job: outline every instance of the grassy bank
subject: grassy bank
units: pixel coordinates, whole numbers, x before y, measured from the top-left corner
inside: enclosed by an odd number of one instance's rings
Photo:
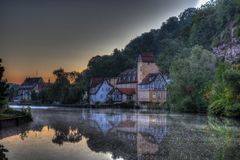
[[[9,108],[5,109],[0,112],[0,121],[3,120],[10,119],[14,119],[20,117],[27,117],[31,119],[32,121],[31,109],[30,107],[26,109],[21,109],[21,111],[14,110]]]

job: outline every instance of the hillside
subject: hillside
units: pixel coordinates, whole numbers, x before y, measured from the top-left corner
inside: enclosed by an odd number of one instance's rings
[[[202,46],[206,49],[213,51],[218,55],[227,59],[227,60],[235,63],[239,61],[239,37],[240,33],[239,24],[239,0],[217,0],[214,2],[210,2],[198,9],[192,8],[187,9],[181,13],[178,17],[170,17],[167,21],[163,23],[160,29],[154,29],[149,32],[144,33],[140,36],[134,39],[122,50],[115,49],[111,55],[97,56],[94,57],[89,61],[87,70],[85,71],[89,77],[110,77],[118,75],[119,73],[128,68],[134,67],[135,63],[135,59],[138,54],[144,52],[152,52],[158,59],[158,64],[163,72],[169,73],[169,68],[173,60],[177,57],[184,57],[189,55],[189,52],[193,46],[198,45]],[[223,53],[227,50],[232,47],[233,53]],[[111,70],[105,70],[105,68],[111,68]]]
[[[189,8],[184,11],[177,17],[170,17],[167,21],[163,23],[160,29],[154,29],[149,32],[144,33],[140,36],[134,39],[122,50],[115,49],[111,55],[98,56],[94,57],[89,61],[87,69],[81,74],[88,79],[95,77],[112,77],[116,76],[121,72],[129,68],[135,67],[136,63],[136,58],[139,53],[150,52],[154,54],[157,59],[157,63],[161,72],[169,76],[172,81],[168,87],[169,92],[167,105],[169,110],[188,112],[207,112],[211,114],[226,116],[236,117],[240,116],[240,23],[240,0],[216,0],[209,2],[200,8]]]

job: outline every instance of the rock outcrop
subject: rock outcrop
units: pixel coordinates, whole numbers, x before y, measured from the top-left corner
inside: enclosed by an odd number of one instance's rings
[[[227,43],[223,43],[223,44],[216,46],[218,47],[213,48],[213,52],[217,57],[222,58],[227,62],[232,63],[236,63],[240,62],[240,40],[236,38],[233,38],[231,42]]]

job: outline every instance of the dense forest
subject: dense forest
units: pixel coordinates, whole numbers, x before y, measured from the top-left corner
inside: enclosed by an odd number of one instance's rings
[[[53,72],[57,79],[50,92],[53,97],[48,101],[54,100],[66,103],[73,102],[77,102],[79,97],[74,97],[75,93],[81,93],[81,97],[84,92],[87,88],[85,87],[91,78],[96,77],[113,77],[125,70],[136,66],[136,58],[139,53],[150,52],[154,54],[157,59],[157,63],[161,71],[165,74],[169,76],[172,81],[169,85],[168,109],[187,112],[206,112],[213,114],[228,116],[240,116],[240,70],[239,59],[232,62],[225,62],[224,57],[220,58],[213,53],[214,48],[230,42],[234,39],[239,41],[240,33],[240,0],[216,0],[211,1],[199,8],[189,8],[184,11],[177,17],[170,17],[167,21],[163,23],[160,29],[154,29],[149,32],[144,33],[140,36],[132,40],[123,50],[114,49],[112,53],[101,56],[96,56],[90,59],[86,70],[81,73],[66,73],[61,69]],[[72,84],[70,79],[74,79]]]

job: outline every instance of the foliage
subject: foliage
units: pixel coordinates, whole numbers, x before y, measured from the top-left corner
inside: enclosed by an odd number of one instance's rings
[[[89,63],[88,64],[88,68],[86,71],[88,77],[112,77],[116,76],[121,72],[129,68],[132,68],[134,65],[134,60],[128,57],[127,55],[116,49],[115,49],[112,55],[96,56],[90,59]]]
[[[2,109],[7,108],[8,108],[8,101],[7,96],[8,96],[7,92],[8,86],[5,79],[4,81],[3,78],[3,74],[5,70],[4,69],[4,68],[1,63],[2,63],[2,61],[0,58],[0,113]]]
[[[31,121],[32,119],[31,109],[29,106],[27,109],[23,108],[22,107],[21,111],[15,110],[10,108],[6,108],[3,110],[2,111],[0,114],[0,120],[3,119],[10,119],[14,118],[12,119],[19,117],[25,116],[29,118]]]
[[[239,159],[240,156],[239,151],[239,142],[235,140],[237,138],[239,134],[239,130],[231,126],[237,125],[238,123],[238,121],[233,119],[229,119],[210,116],[208,118],[208,125],[206,129],[208,131],[212,133],[212,135],[209,140],[210,140],[211,144],[216,144],[214,145],[218,148],[215,149],[219,152],[211,159],[228,159],[235,160]]]
[[[37,98],[38,99],[40,100],[42,104],[50,104],[54,103],[69,104],[80,103],[86,90],[87,90],[88,82],[86,78],[85,73],[79,73],[74,71],[72,72],[66,72],[61,68],[54,71],[53,72],[53,73],[56,78],[55,82],[46,89],[42,90],[39,94]]]
[[[158,58],[157,62],[162,72],[169,74],[169,69],[172,63],[178,56],[185,57],[189,56],[189,50],[196,45],[200,45],[209,50],[213,47],[225,42],[230,41],[231,35],[232,24],[239,19],[240,7],[239,0],[216,0],[214,1],[209,1],[208,3],[197,9],[193,8],[189,8],[184,11],[177,17],[170,17],[167,21],[162,24],[161,28],[157,29],[153,29],[137,37],[129,42],[123,50],[115,49],[111,55],[97,56],[93,57],[89,62],[86,72],[89,79],[93,77],[113,77],[117,75],[125,69],[136,67],[136,58],[138,54],[145,52],[151,52]],[[112,68],[107,71],[106,68]],[[237,28],[237,33],[240,31]]]
[[[6,156],[6,152],[9,152],[4,146],[0,144],[0,159],[3,160],[8,160],[8,158]]]
[[[7,91],[8,95],[9,101],[13,101],[14,98],[18,96],[19,86],[20,85],[14,84],[8,84],[9,86]]]
[[[221,115],[226,116],[240,116],[240,98],[239,100],[240,94],[240,71],[238,67],[225,64],[221,61],[218,65],[217,70],[214,81],[211,84],[209,89],[206,93],[206,100],[207,98],[209,105],[209,109],[208,107],[209,114]]]
[[[132,101],[128,102],[125,102],[121,104],[120,103],[121,108],[127,108],[125,109],[130,108],[135,108],[136,107],[134,102]]]
[[[123,50],[119,50],[115,49],[111,55],[105,56],[99,56],[93,57],[90,61],[86,71],[87,79],[94,77],[114,77],[124,70],[136,66],[136,58],[139,53],[150,52],[154,54],[157,59],[157,63],[163,73],[169,74],[172,81],[169,87],[169,91],[170,95],[169,102],[174,110],[194,112],[207,111],[206,107],[209,103],[209,113],[221,115],[229,115],[238,114],[239,102],[239,71],[232,69],[225,72],[224,67],[219,63],[215,74],[215,67],[216,59],[208,50],[212,50],[212,48],[219,45],[230,41],[232,37],[232,28],[236,27],[236,32],[239,36],[240,10],[240,4],[239,0],[217,0],[209,2],[198,9],[192,8],[187,9],[177,17],[170,17],[167,21],[163,23],[160,29],[154,29],[149,32],[144,33],[140,36],[130,41]],[[110,67],[111,70],[105,69]],[[119,55],[120,59],[116,58]],[[194,47],[196,45],[200,46]]]
[[[205,101],[203,97],[205,87],[209,81],[213,79],[213,74],[215,70],[215,66],[216,60],[215,56],[210,52],[206,50],[199,46],[196,46],[192,49],[190,57],[185,58],[181,58],[174,61],[170,69],[170,77],[172,81],[169,86],[170,98],[173,110],[178,110],[188,112],[199,112],[206,111],[206,105]]]

